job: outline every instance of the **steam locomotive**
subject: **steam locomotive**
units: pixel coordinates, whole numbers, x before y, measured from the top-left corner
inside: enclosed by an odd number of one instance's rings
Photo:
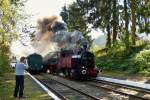
[[[37,54],[32,55],[28,57],[29,61],[29,66],[31,67],[32,71],[41,71],[48,72],[50,73],[63,75],[74,79],[86,79],[93,78],[97,77],[98,73],[98,71],[95,66],[95,57],[93,53],[87,50],[88,44],[87,40],[85,39],[83,35],[80,31],[68,32],[64,23],[62,23],[57,21],[51,24],[48,24],[47,27],[49,27],[49,25],[51,25],[49,29],[47,30],[51,32],[49,33],[54,33],[53,36],[52,41],[57,43],[60,47],[62,49],[58,52],[51,52],[45,56],[41,59],[40,57],[39,61],[35,61],[37,60],[39,55]],[[45,21],[42,22],[45,24]],[[41,63],[41,61],[42,62],[42,66]],[[37,64],[38,63],[39,63],[41,64]],[[47,19],[46,21],[48,21]],[[51,21],[49,22],[51,23]],[[36,60],[33,60],[34,59]]]
[[[50,58],[49,58],[43,62],[43,66],[44,66],[43,68],[45,72],[48,71],[49,73],[56,74],[61,74],[68,77],[79,80],[82,79],[86,79],[93,78],[97,77],[98,71],[95,67],[95,58],[94,54],[88,51],[81,52],[77,54],[74,53],[73,50],[61,50],[63,51],[53,53]]]
[[[95,58],[94,54],[88,51],[81,52],[77,54],[75,54],[73,50],[62,50],[59,52],[54,52],[48,53],[50,54],[43,58],[42,57],[42,56],[38,54],[32,54],[27,57],[28,58],[28,62],[29,68],[28,70],[33,73],[39,74],[41,72],[47,72],[53,74],[58,74],[63,75],[70,78],[79,80],[82,79],[88,79],[97,77],[98,72],[99,72],[95,67]]]

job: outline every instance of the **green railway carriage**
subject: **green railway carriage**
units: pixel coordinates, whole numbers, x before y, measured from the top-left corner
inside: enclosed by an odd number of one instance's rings
[[[28,71],[32,73],[36,73],[34,74],[40,73],[43,67],[43,59],[41,55],[35,53],[30,55],[27,57],[28,67],[29,65]]]

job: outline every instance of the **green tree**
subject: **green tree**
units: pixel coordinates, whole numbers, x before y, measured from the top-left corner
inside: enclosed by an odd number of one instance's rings
[[[10,54],[9,47],[11,43],[14,38],[17,38],[17,32],[15,30],[17,20],[18,16],[18,7],[20,7],[21,1],[22,0],[15,0],[17,1],[11,0],[0,0],[0,74],[4,73],[9,64],[9,56]]]
[[[15,16],[15,12],[12,6],[11,5],[9,0],[2,0],[0,4],[1,15],[0,28],[0,39],[1,37],[0,42],[1,46],[0,49],[6,51],[4,50],[6,45],[8,45],[11,41],[13,37],[15,34],[13,30],[13,29],[15,26],[15,18],[14,20]]]
[[[132,44],[135,45],[136,43],[136,9],[137,5],[136,0],[131,0],[131,19],[132,27],[131,25],[132,37]]]
[[[137,11],[137,21],[138,27],[139,31],[138,29],[139,33],[144,33],[149,34],[150,32],[150,19],[149,21],[150,15],[150,4],[149,0],[137,0],[138,5],[136,6],[138,6]]]
[[[84,16],[85,13],[84,13],[82,9],[79,5],[79,4],[74,2],[73,4],[69,5],[68,9],[65,5],[62,9],[62,12],[59,14],[63,17],[62,18],[67,25],[69,31],[78,30],[82,32],[84,37],[87,38],[87,39],[91,45],[92,41],[91,36],[89,36],[90,31],[92,31],[88,28],[88,24],[85,17]]]
[[[115,43],[116,42],[117,34],[118,20],[118,14],[117,16],[118,12],[117,6],[118,4],[118,0],[112,0],[112,6],[113,4],[112,11],[112,16],[113,14],[112,18],[113,18],[112,22],[113,30],[113,43]]]
[[[127,50],[130,49],[130,44],[131,44],[135,45],[137,36],[136,34],[139,33],[146,33],[148,34],[150,30],[149,26],[150,26],[149,14],[150,10],[150,2],[147,1],[149,0],[123,0],[123,2],[122,2],[119,0],[77,0],[75,3],[70,5],[70,7],[74,5],[78,9],[72,9],[72,12],[74,12],[78,11],[79,12],[75,14],[73,15],[79,15],[81,16],[79,17],[84,18],[85,23],[90,25],[95,29],[99,28],[104,31],[103,32],[107,34],[107,38],[106,47],[110,47],[113,45],[111,44],[116,44],[116,40],[117,42],[119,37],[119,42],[123,42],[124,43]],[[70,12],[66,10],[66,13],[63,15],[67,15],[67,17],[65,17],[67,21],[68,22],[72,23],[76,23],[78,18],[77,16],[72,18],[68,18],[68,17],[70,14]],[[70,26],[77,26],[74,24],[70,25],[68,24]],[[78,13],[81,12],[82,12],[81,15]],[[79,24],[78,25],[81,27]],[[131,36],[131,40],[130,38]]]
[[[107,33],[107,40],[106,45],[107,47],[111,47],[112,42],[114,45],[117,40],[118,31],[119,17],[119,9],[118,0],[89,0],[88,1],[84,0],[85,1],[81,0],[78,0],[78,2],[80,1],[82,5],[83,8],[81,9],[84,9],[86,13],[84,14],[86,15],[88,19],[88,23],[93,25],[93,28],[98,28],[102,29],[104,33]]]
[[[60,15],[65,23],[68,24],[68,19],[69,13],[65,5],[63,8],[62,6],[62,10],[60,14]]]
[[[128,6],[128,0],[124,0],[124,13],[125,27],[125,44],[127,51],[129,48],[129,28],[128,30],[129,24],[129,19]]]

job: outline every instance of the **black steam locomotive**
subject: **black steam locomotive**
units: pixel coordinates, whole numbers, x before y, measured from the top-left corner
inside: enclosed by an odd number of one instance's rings
[[[82,33],[80,31],[68,32],[64,24],[60,22],[56,22],[49,28],[51,32],[55,33],[52,40],[54,41],[52,42],[56,42],[60,45],[63,46],[59,52],[51,52],[41,59],[43,63],[43,67],[39,66],[40,68],[38,68],[37,67],[38,71],[41,67],[44,72],[54,73],[62,75],[75,79],[86,79],[93,78],[97,77],[98,73],[98,71],[95,66],[95,57],[93,53],[87,50],[88,44]],[[37,58],[35,54],[35,59]],[[36,63],[35,61],[32,63]],[[31,65],[35,65],[37,64],[33,64]],[[35,68],[31,68],[34,70]]]
[[[43,66],[44,66],[44,70],[45,72],[48,71],[50,73],[63,75],[74,79],[86,79],[93,78],[97,77],[98,73],[98,70],[96,70],[95,65],[95,58],[94,54],[88,51],[83,52],[79,54],[75,54],[72,50],[63,50],[60,52],[56,52],[52,54],[54,55],[48,58],[48,59],[44,61]]]

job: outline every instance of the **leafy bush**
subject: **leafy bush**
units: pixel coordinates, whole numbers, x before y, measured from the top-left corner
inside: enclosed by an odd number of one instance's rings
[[[8,64],[5,58],[1,56],[0,63],[0,76],[4,74],[6,71],[6,67],[8,67]]]
[[[105,50],[99,52],[95,55],[99,55],[101,56],[97,56],[97,63],[96,63],[98,67],[104,70],[123,71],[125,71],[132,74],[141,73],[141,74],[150,75],[150,45],[148,44],[142,43],[135,46],[131,46],[130,49],[131,50],[126,50],[126,49],[123,44],[119,43],[112,47],[104,51]]]
[[[146,45],[145,49],[148,50],[150,50],[150,44],[148,45]]]
[[[5,52],[5,53],[0,50],[0,76],[2,76],[5,72],[9,71],[9,67],[10,69],[9,64],[9,53]]]
[[[138,54],[136,55],[135,60],[135,66],[137,70],[141,73],[148,75],[150,75],[150,50],[144,50],[142,51]]]
[[[125,55],[125,51],[126,51],[125,47],[123,43],[119,43],[114,45],[108,50],[108,55],[111,57],[121,57]]]

